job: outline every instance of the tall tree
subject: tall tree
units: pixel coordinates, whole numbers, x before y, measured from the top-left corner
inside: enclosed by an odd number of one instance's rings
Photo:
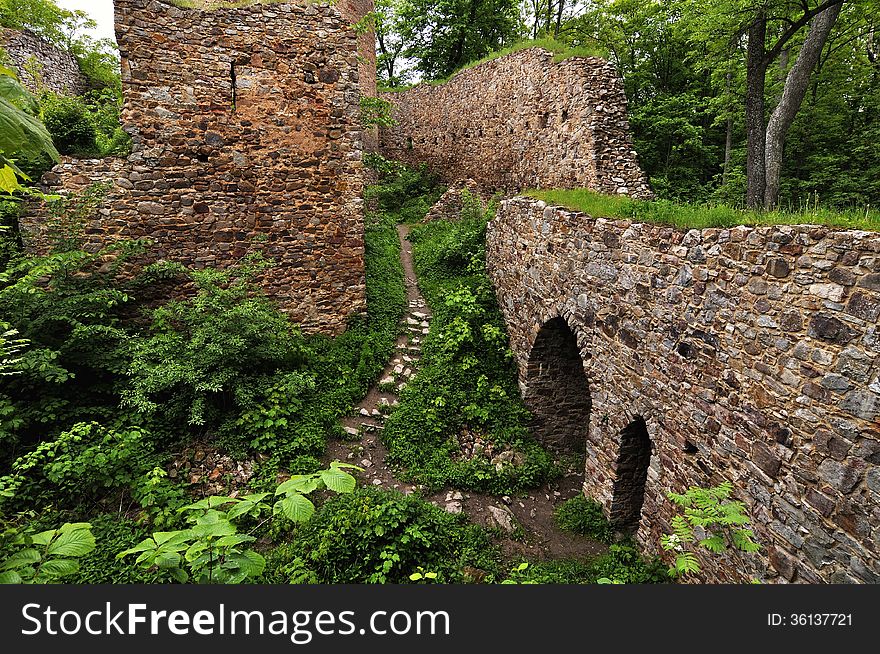
[[[823,48],[845,0],[690,0],[686,6],[696,25],[702,26],[693,33],[696,40],[714,40],[720,57],[730,50],[730,44],[746,39],[746,85],[744,102],[747,143],[746,170],[747,181],[746,204],[753,208],[768,207],[776,205],[778,190],[778,176],[768,192],[767,74],[770,68],[789,49],[798,45],[808,27],[815,22],[815,28],[809,30],[809,46],[802,57],[798,57],[797,73],[786,77],[781,97],[785,102],[773,124],[771,163],[772,174],[778,171],[777,161],[781,155],[785,134],[803,99],[799,89],[809,78],[817,59],[813,53]]]
[[[516,41],[520,33],[519,0],[400,0],[398,9],[400,34],[407,44],[405,55],[415,60],[417,69],[429,80],[445,77],[464,65],[479,59],[493,51]]]

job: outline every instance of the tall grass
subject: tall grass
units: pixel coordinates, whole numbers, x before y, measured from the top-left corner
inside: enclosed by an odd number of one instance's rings
[[[859,229],[871,231],[880,231],[880,210],[862,209],[835,210],[812,205],[805,205],[799,210],[782,210],[766,212],[740,209],[724,205],[692,204],[678,203],[665,200],[653,201],[634,200],[624,196],[605,195],[586,189],[569,190],[527,190],[522,194],[550,204],[584,212],[594,217],[616,218],[649,223],[669,225],[684,229],[699,229],[713,227],[731,227],[739,225],[777,225],[816,224],[845,229]]]

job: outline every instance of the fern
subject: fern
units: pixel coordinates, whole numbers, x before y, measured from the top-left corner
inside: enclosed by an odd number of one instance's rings
[[[753,531],[744,527],[749,521],[743,502],[729,499],[733,491],[733,485],[729,482],[724,482],[716,486],[708,488],[691,487],[684,494],[668,493],[667,498],[684,511],[671,519],[672,534],[661,535],[660,543],[664,550],[677,552],[675,562],[668,572],[672,577],[692,575],[700,572],[700,564],[692,545],[716,555],[720,555],[729,550],[753,553],[760,550],[760,545],[755,541]]]

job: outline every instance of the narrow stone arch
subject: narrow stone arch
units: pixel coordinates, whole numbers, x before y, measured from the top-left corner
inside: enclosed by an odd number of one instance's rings
[[[544,445],[563,454],[581,454],[585,453],[592,404],[588,382],[575,335],[563,317],[556,317],[546,322],[541,328],[536,338],[528,359],[524,398],[527,406],[532,413],[531,433]]]
[[[645,419],[639,415],[619,433],[619,446],[609,519],[616,532],[626,535],[632,535],[638,530],[645,493],[645,488],[651,455],[651,442]]]

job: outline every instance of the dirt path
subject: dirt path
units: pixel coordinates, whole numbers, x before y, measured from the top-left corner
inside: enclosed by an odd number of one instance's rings
[[[387,451],[380,438],[386,416],[399,403],[399,393],[416,373],[421,355],[421,343],[429,331],[431,315],[426,302],[418,288],[412,260],[412,245],[407,239],[410,227],[400,224],[397,229],[401,244],[401,259],[406,281],[408,310],[404,319],[405,331],[398,339],[394,356],[384,370],[378,384],[372,387],[364,398],[342,422],[347,436],[346,440],[330,440],[325,461],[339,460],[353,463],[363,468],[357,475],[364,484],[398,490],[407,494],[422,491],[420,487],[398,480],[386,461]],[[511,560],[524,556],[533,559],[586,558],[604,552],[605,546],[585,538],[560,531],[555,525],[554,512],[556,505],[580,493],[583,479],[581,470],[573,471],[560,478],[522,496],[502,497],[466,492],[451,488],[425,496],[427,500],[452,513],[464,513],[474,522],[498,530],[498,540],[505,558]]]

